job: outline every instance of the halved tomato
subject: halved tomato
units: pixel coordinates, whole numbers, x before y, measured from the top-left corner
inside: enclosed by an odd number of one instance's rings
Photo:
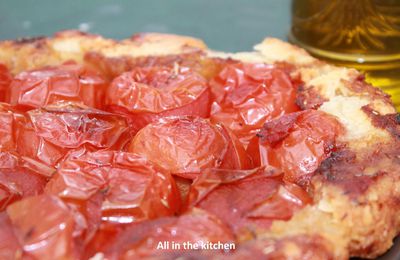
[[[248,148],[248,153],[253,159],[254,165],[268,165],[276,167],[280,169],[284,172],[284,180],[302,185],[307,186],[312,175],[324,159],[328,158],[335,146],[337,136],[344,131],[339,121],[334,117],[323,112],[314,110],[305,110],[305,111],[289,114],[268,122],[264,126],[258,134],[254,138]]]
[[[24,115],[18,111],[13,107],[6,103],[0,103],[0,151],[16,151],[16,146],[18,131],[17,126],[19,121],[22,125],[26,123],[26,119]]]
[[[26,197],[37,195],[42,193],[49,177],[53,174],[53,170],[40,163],[28,158],[24,158],[14,153],[6,152],[0,152],[0,211],[3,211],[7,206],[16,201]]]
[[[238,236],[245,235],[250,231],[252,233],[259,229],[264,229],[269,227],[273,220],[287,220],[291,218],[294,212],[312,201],[305,190],[294,184],[285,183],[282,179],[282,175],[277,169],[260,167],[250,170],[235,170],[207,169],[193,182],[189,195],[189,206],[202,208],[215,215],[228,224]]]
[[[294,82],[287,71],[276,67],[272,65],[260,64],[251,64],[237,63],[225,67],[210,83],[214,101],[211,110],[211,121],[222,123],[235,134],[246,147],[250,140],[268,119],[274,118],[284,114],[299,110],[295,102],[296,98],[297,83]]]
[[[78,255],[78,245],[74,239],[76,238],[75,233],[76,224],[73,215],[65,204],[59,198],[43,194],[38,196],[29,197],[12,204],[6,209],[12,224],[17,238],[22,247],[23,253],[36,259],[50,260],[57,259],[77,259]]]
[[[76,148],[85,147],[95,149],[121,149],[130,138],[129,128],[124,117],[114,114],[71,103],[59,103],[40,109],[32,110],[27,113],[28,123],[18,125],[19,133],[17,143],[17,151],[22,155],[37,159],[51,166],[55,166],[64,155],[69,151]]]
[[[7,95],[6,101],[12,105],[16,105],[27,110],[34,108],[39,108],[60,101],[70,101],[81,102],[88,106],[101,109],[104,103],[104,96],[106,88],[108,84],[104,78],[98,74],[87,69],[80,65],[72,63],[67,63],[59,66],[47,67],[29,71],[25,71],[15,76],[10,85]]]
[[[180,204],[179,194],[174,181],[170,174],[153,165],[142,157],[129,153],[114,151],[108,151],[88,152],[84,148],[70,153],[60,165],[55,176],[50,181],[45,189],[45,193],[56,195],[80,211],[92,225],[92,231],[96,229],[100,221],[125,224],[165,216],[173,215],[179,210]],[[92,212],[99,209],[100,215],[96,214],[91,217],[81,210],[87,210],[87,202],[92,200]],[[98,204],[97,209],[93,203]]]
[[[4,102],[6,97],[6,93],[9,86],[12,80],[12,77],[6,65],[0,63],[0,102]]]
[[[146,68],[137,68],[114,79],[107,91],[106,98],[106,104],[109,111],[128,115],[131,129],[135,133],[146,125],[164,116],[174,116],[189,115],[203,117],[208,117],[210,109],[210,92],[206,81],[203,77],[187,68],[181,67],[169,68],[171,67],[150,67]]]
[[[129,151],[143,156],[152,162],[169,171],[173,174],[186,178],[193,179],[201,173],[201,171],[207,168],[223,168],[240,169],[248,167],[247,155],[240,143],[235,143],[234,141],[225,129],[219,125],[215,125],[211,123],[206,119],[195,117],[166,117],[148,125],[138,132],[132,141],[128,148]]]
[[[188,244],[192,245],[196,243],[200,250],[201,246],[210,243],[225,243],[235,241],[230,229],[216,217],[200,209],[194,209],[178,217],[165,217],[154,220],[136,223],[116,233],[107,239],[102,240],[103,244],[93,241],[90,251],[95,252],[103,252],[107,259],[140,259],[144,257],[155,256],[159,256],[169,252],[181,252],[189,250]],[[101,235],[95,237],[100,241]]]
[[[23,256],[22,255],[22,248],[18,241],[16,236],[15,235],[11,222],[8,216],[5,212],[1,212],[3,213],[0,213],[0,259],[4,259],[5,260],[10,259],[14,259],[19,255]]]

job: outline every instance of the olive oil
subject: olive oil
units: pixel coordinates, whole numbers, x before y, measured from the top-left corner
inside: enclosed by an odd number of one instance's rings
[[[400,0],[292,0],[292,28],[289,38],[292,42],[306,49],[313,55],[339,65],[353,67],[364,72],[366,76],[366,80],[375,86],[380,87],[391,96],[398,109],[400,108]]]

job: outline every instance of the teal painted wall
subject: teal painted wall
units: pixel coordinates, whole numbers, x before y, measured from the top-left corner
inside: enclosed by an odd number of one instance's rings
[[[25,36],[50,35],[59,30],[75,28],[79,28],[110,37],[120,39],[128,37],[136,32],[163,32],[189,35],[201,38],[206,41],[210,48],[227,51],[239,51],[248,50],[267,35],[285,39],[290,26],[290,0],[159,0],[116,1],[104,0],[66,0],[62,1],[50,0],[0,0],[0,39],[11,39]]]

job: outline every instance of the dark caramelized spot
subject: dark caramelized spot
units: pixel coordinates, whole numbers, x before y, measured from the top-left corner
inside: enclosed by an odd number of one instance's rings
[[[400,114],[398,113],[384,115],[380,115],[379,113],[375,111],[369,106],[365,106],[361,108],[372,120],[372,124],[376,127],[378,128],[385,129],[390,132],[393,136],[399,139],[400,139]]]
[[[395,153],[388,151],[383,151],[379,149],[375,152],[368,155],[362,158],[358,158],[356,154],[344,147],[342,147],[331,153],[331,156],[323,161],[317,170],[315,175],[320,175],[326,182],[335,184],[342,187],[344,194],[350,196],[350,198],[355,199],[366,192],[371,185],[376,182],[378,178],[387,174],[387,172],[380,170],[383,166],[375,167],[386,158],[392,158]]]
[[[274,146],[288,136],[295,123],[297,119],[301,113],[292,113],[274,120],[266,122],[261,130],[257,135],[261,139],[260,142],[262,144],[268,144]]]
[[[14,41],[14,43],[23,45],[26,44],[32,44],[40,42],[46,39],[46,37],[44,36],[39,36],[35,37],[25,37],[19,38]]]
[[[382,89],[378,88],[377,88],[366,82],[365,81],[365,76],[361,74],[355,80],[351,81],[346,81],[345,83],[347,88],[348,88],[357,93],[363,93],[367,92],[371,97],[374,97],[378,99],[383,99],[386,103],[391,103],[390,99],[390,95],[389,95],[382,91]]]
[[[313,87],[305,87],[304,85],[300,85],[297,91],[296,102],[296,104],[302,109],[300,110],[313,109],[317,109],[325,102],[329,100],[321,96],[317,90]]]

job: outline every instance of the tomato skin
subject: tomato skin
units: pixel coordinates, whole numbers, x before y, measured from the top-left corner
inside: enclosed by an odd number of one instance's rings
[[[287,184],[282,179],[282,174],[275,169],[271,168],[267,170],[263,167],[250,170],[236,170],[206,169],[193,183],[189,195],[189,206],[201,208],[215,215],[230,226],[230,227],[238,236],[245,235],[249,232],[254,232],[258,229],[262,229],[269,228],[273,220],[288,220],[296,210],[311,202],[309,195],[301,188],[294,184]]]
[[[180,206],[180,201],[179,194],[173,179],[169,174],[151,164],[141,157],[133,154],[123,152],[111,151],[106,151],[90,152],[83,149],[71,152],[63,162],[61,163],[56,175],[52,178],[46,187],[46,193],[56,195],[65,201],[79,206],[97,196],[101,196],[100,202],[98,208],[100,211],[100,218],[103,222],[128,223],[172,215],[178,211]],[[94,227],[99,225],[93,224]]]
[[[16,256],[22,252],[22,248],[17,239],[17,238],[14,233],[11,222],[8,216],[5,212],[1,212],[3,213],[0,213],[0,259],[15,259]]]
[[[47,182],[49,175],[51,175],[53,171],[44,165],[43,165],[28,158],[24,158],[15,153],[7,152],[0,152],[0,211],[2,211],[9,205],[16,201],[26,197],[37,195],[42,193]]]
[[[120,113],[128,116],[133,133],[135,133],[146,125],[162,117],[169,116],[176,116],[189,115],[203,117],[208,117],[210,110],[210,91],[204,78],[186,68],[150,67],[148,68],[137,68],[129,72],[124,73],[120,76],[113,80],[106,94],[106,101],[107,109],[113,112]]]
[[[235,239],[229,229],[216,217],[200,209],[193,209],[178,217],[165,217],[154,220],[137,223],[133,224],[126,228],[120,231],[102,245],[97,244],[97,251],[103,252],[107,259],[140,259],[144,257],[155,256],[165,253],[178,251],[171,248],[172,241],[180,245],[183,252],[183,242],[195,243],[200,241],[215,243],[219,241],[222,243],[231,242]],[[158,243],[168,241],[170,245],[169,249],[161,250],[157,248]]]
[[[314,110],[306,110],[300,112],[289,114],[268,122],[264,126],[255,138],[251,142],[247,150],[255,165],[269,165],[281,169],[284,173],[284,180],[287,181],[307,186],[311,177],[320,164],[324,159],[328,158],[336,142],[336,137],[345,130],[343,128],[337,119],[323,112]]]
[[[17,238],[23,249],[24,253],[38,259],[76,259],[78,254],[77,247],[74,241],[74,234],[75,222],[72,214],[64,203],[59,199],[54,196],[42,195],[26,198],[10,205],[7,209],[8,214],[15,231]]]
[[[16,146],[18,131],[17,124],[25,124],[26,122],[25,116],[13,107],[6,103],[0,103],[0,151],[16,151]]]
[[[167,117],[150,124],[143,128],[133,139],[128,148],[130,152],[144,156],[150,161],[169,171],[173,174],[184,178],[193,179],[205,169],[211,167],[216,167],[239,168],[246,167],[246,156],[244,151],[240,144],[234,143],[231,137],[225,129],[218,125],[211,124],[207,119],[192,117]]]
[[[296,94],[297,84],[291,80],[289,73],[284,70],[271,65],[259,64],[249,64],[239,63],[226,66],[210,83],[214,101],[211,110],[211,121],[222,123],[235,134],[246,147],[250,140],[268,119],[274,118],[284,114],[300,110],[296,104]]]
[[[218,124],[221,128],[225,136],[230,140],[228,144],[227,152],[225,156],[226,160],[223,160],[219,168],[224,169],[251,169],[252,165],[251,161],[243,145],[237,137],[229,130],[225,126]]]
[[[41,161],[50,166],[55,166],[65,154],[72,149],[83,147],[94,149],[121,149],[130,138],[129,128],[125,119],[119,115],[113,114],[106,112],[71,103],[59,103],[56,105],[40,109],[32,110],[27,113],[28,122],[23,124],[18,124],[19,133],[17,143],[17,151],[22,155],[30,157]]]
[[[0,63],[0,102],[4,102],[6,98],[6,93],[10,84],[12,80],[12,77],[6,65]]]
[[[71,63],[67,63],[59,66],[49,67],[28,71],[24,71],[14,77],[7,93],[6,101],[12,105],[18,106],[27,110],[41,107],[61,101],[68,101],[81,102],[91,107],[103,109],[104,101],[104,94],[108,83],[99,75],[79,65]]]

